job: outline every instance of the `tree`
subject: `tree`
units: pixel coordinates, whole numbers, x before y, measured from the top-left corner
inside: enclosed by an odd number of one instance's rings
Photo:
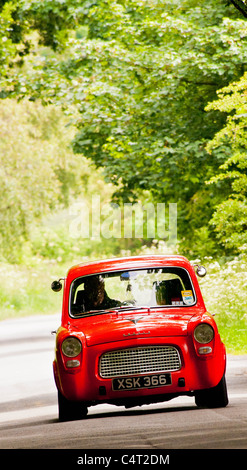
[[[230,0],[233,5],[243,14],[243,16],[247,18],[247,5],[245,1],[239,0]]]
[[[27,18],[28,11],[30,31],[37,28],[42,42],[63,54],[35,48],[35,56],[30,47],[21,69],[9,68],[6,77],[2,81],[2,96],[27,97],[31,100],[41,99],[44,104],[55,103],[70,113],[78,132],[73,142],[74,151],[92,160],[98,168],[103,168],[106,180],[116,185],[115,200],[133,201],[148,193],[151,200],[159,202],[178,202],[178,223],[179,235],[184,250],[192,254],[199,250],[198,233],[210,236],[208,224],[215,207],[222,199],[222,187],[218,192],[205,184],[218,170],[219,165],[225,163],[226,155],[218,150],[209,154],[205,148],[207,141],[224,126],[226,114],[213,109],[205,112],[206,104],[215,99],[217,90],[240,78],[244,71],[247,34],[246,23],[238,18],[238,13],[226,5],[224,0],[218,2],[201,0],[200,5],[194,0],[149,0],[145,2],[138,0],[89,0],[80,5],[77,1],[54,2],[54,10],[58,16],[50,31],[45,17],[51,2],[32,1],[28,4],[23,0],[21,12]],[[70,30],[79,31],[82,25],[87,28],[87,36],[80,37]],[[209,246],[213,249],[213,237]],[[59,28],[55,29],[59,17]]]
[[[218,91],[218,99],[206,107],[208,111],[215,109],[228,114],[226,125],[215,135],[212,141],[208,143],[207,148],[209,152],[227,149],[227,153],[230,155],[220,167],[218,174],[211,179],[209,184],[214,185],[220,184],[220,186],[224,185],[228,188],[227,195],[216,208],[211,221],[212,226],[217,234],[217,238],[224,248],[228,251],[236,253],[247,252],[247,238],[246,234],[247,226],[247,160],[246,156],[247,138],[247,115],[246,111],[247,99],[247,72],[239,81]]]
[[[72,138],[73,132],[71,128],[65,128],[67,121],[59,109],[51,106],[44,109],[41,104],[24,101],[18,105],[13,99],[0,102],[0,184],[1,188],[0,197],[0,260],[4,259],[13,262],[18,262],[22,257],[24,244],[30,249],[29,242],[36,223],[40,223],[44,217],[51,216],[55,211],[65,208],[81,193],[89,178],[89,172],[87,162],[81,158],[76,161],[69,145]]]

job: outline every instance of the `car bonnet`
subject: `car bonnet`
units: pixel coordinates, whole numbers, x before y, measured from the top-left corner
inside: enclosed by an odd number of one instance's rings
[[[188,322],[195,313],[195,309],[191,307],[187,308],[169,309],[143,309],[118,313],[112,312],[98,315],[94,315],[76,320],[74,324],[75,328],[83,332],[85,336],[87,346],[95,346],[93,345],[122,341],[137,338],[146,337],[148,338],[161,337],[186,336]]]

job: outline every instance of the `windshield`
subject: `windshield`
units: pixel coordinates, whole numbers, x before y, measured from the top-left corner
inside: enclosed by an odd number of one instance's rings
[[[118,309],[130,307],[135,308],[135,307],[182,306],[189,306],[195,304],[195,297],[193,287],[188,272],[183,268],[175,267],[157,268],[105,273],[98,275],[93,275],[81,277],[74,280],[71,287],[70,300],[70,314],[74,317],[109,309]]]

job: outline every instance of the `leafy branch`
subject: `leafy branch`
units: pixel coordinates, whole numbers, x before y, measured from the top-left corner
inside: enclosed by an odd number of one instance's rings
[[[242,13],[245,18],[247,18],[247,5],[245,1],[241,0],[230,0],[230,1],[235,7],[236,8]]]

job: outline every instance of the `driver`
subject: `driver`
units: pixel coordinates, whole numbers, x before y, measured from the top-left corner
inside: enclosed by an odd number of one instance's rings
[[[84,283],[83,302],[83,311],[88,311],[94,309],[104,309],[113,308],[119,306],[121,306],[121,302],[113,299],[109,298],[105,290],[105,285],[103,277],[99,275],[93,276],[87,278]]]

